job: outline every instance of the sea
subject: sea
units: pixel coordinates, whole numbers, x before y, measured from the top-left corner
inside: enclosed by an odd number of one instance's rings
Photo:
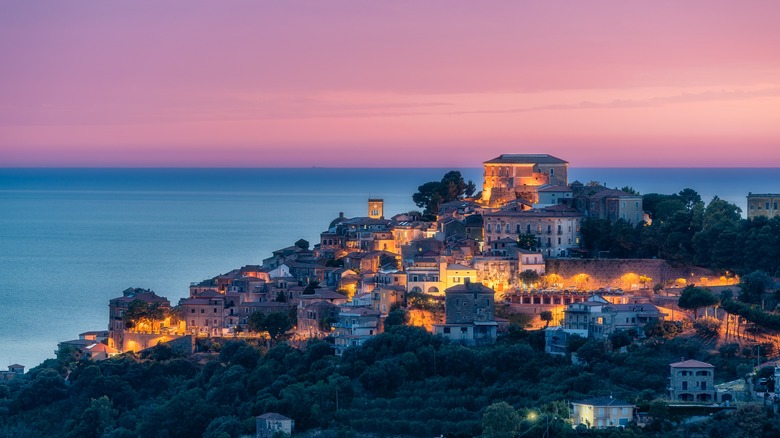
[[[424,182],[438,180],[450,169],[430,168],[398,169],[383,168],[219,169],[32,169],[0,168],[0,368],[17,362],[30,368],[53,356],[58,342],[77,338],[80,332],[108,329],[108,300],[120,296],[127,287],[149,288],[168,298],[173,305],[188,295],[190,282],[198,282],[248,264],[260,264],[273,250],[289,246],[302,238],[316,245],[320,234],[341,211],[347,216],[366,216],[369,196],[385,199],[385,216],[416,209],[411,196]],[[597,181],[610,187],[630,186],[642,193],[675,193],[687,187],[698,191],[706,202],[716,196],[738,205],[745,211],[747,193],[780,193],[780,168],[696,168],[571,168],[569,181]],[[456,169],[481,188],[483,171],[479,168]]]

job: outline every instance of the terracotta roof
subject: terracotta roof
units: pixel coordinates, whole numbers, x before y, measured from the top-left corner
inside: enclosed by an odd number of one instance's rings
[[[485,164],[500,164],[504,163],[509,164],[568,164],[568,162],[553,156],[546,154],[502,154],[500,156],[485,162]]]
[[[684,361],[670,364],[671,367],[678,368],[714,368],[714,366],[708,363],[703,362],[695,360],[686,360]]]

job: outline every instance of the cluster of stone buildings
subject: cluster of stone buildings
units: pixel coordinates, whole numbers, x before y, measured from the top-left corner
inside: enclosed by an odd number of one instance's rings
[[[521,294],[505,294],[520,289],[522,275],[544,276],[550,259],[581,256],[581,223],[587,217],[638,224],[645,219],[641,196],[592,183],[568,182],[568,162],[543,154],[505,154],[485,162],[482,196],[441,204],[436,221],[427,221],[410,212],[385,218],[383,199],[369,198],[366,216],[348,218],[342,213],[329,223],[312,249],[305,239],[274,252],[259,265],[248,265],[189,286],[189,295],[175,305],[150,290],[130,288],[109,302],[109,331],[82,333],[77,340],[61,342],[60,348],[72,347],[89,360],[103,360],[125,351],[139,351],[165,342],[191,346],[198,337],[233,337],[260,336],[249,332],[253,314],[288,314],[297,321],[291,335],[298,339],[331,337],[338,356],[351,347],[359,346],[383,331],[384,321],[394,309],[406,307],[411,296],[444,301],[444,317],[429,326],[432,332],[455,342],[472,345],[494,342],[506,321],[496,317],[496,301],[540,312],[551,309],[553,326],[545,328],[546,352],[564,355],[570,336],[603,339],[622,329],[642,337],[645,325],[666,317],[662,310],[646,301],[609,290],[595,294],[582,292],[583,287],[526,290]],[[670,364],[670,398],[675,401],[710,403],[730,401],[731,395],[715,391],[713,365],[691,360]],[[609,396],[571,403],[571,420],[575,426],[601,427],[624,426],[637,419],[636,406]],[[278,431],[292,433],[294,421],[273,412],[257,417],[258,436],[271,436]],[[776,215],[777,195],[749,195],[749,214]],[[20,372],[17,365],[2,377],[6,378]]]
[[[483,163],[485,180],[481,196],[441,204],[436,221],[427,221],[413,214],[399,214],[386,219],[383,199],[369,198],[366,216],[347,218],[343,213],[329,223],[312,249],[305,240],[275,251],[259,265],[249,265],[190,286],[189,295],[175,306],[152,291],[132,288],[109,302],[109,332],[105,344],[109,351],[89,353],[87,344],[76,346],[86,354],[108,356],[116,352],[141,349],[184,336],[246,336],[251,314],[288,312],[298,317],[294,334],[300,338],[334,336],[339,354],[347,346],[359,345],[382,330],[382,321],[394,307],[405,306],[408,293],[426,294],[450,304],[449,295],[457,296],[458,313],[447,309],[445,320],[435,327],[436,332],[469,342],[495,336],[494,306],[496,297],[521,286],[520,273],[531,270],[543,276],[546,259],[579,255],[581,219],[588,216],[633,222],[641,221],[641,197],[602,187],[568,182],[568,162],[546,154],[505,154]],[[156,311],[151,317],[128,319],[134,301]],[[465,302],[465,297],[475,294],[486,297]],[[532,249],[521,248],[518,240],[522,237]],[[478,305],[488,301],[491,311]]]

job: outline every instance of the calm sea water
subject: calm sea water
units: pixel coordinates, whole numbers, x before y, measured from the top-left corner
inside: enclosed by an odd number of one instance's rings
[[[74,339],[83,331],[107,329],[109,299],[119,296],[126,287],[151,288],[174,303],[188,294],[188,285],[247,264],[259,264],[273,250],[290,245],[300,237],[316,244],[320,232],[342,211],[348,216],[366,215],[366,199],[371,196],[384,198],[386,216],[416,208],[410,196],[425,181],[439,179],[447,169],[0,169],[0,367],[16,362],[31,367],[52,356],[58,341]],[[706,201],[717,195],[744,208],[747,192],[780,192],[780,169],[570,169],[570,181],[599,181],[611,187],[632,186],[641,192],[673,193],[687,187],[697,190]],[[460,169],[466,177],[481,186],[481,169]]]

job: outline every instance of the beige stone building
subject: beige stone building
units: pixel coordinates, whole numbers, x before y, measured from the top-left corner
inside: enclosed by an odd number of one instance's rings
[[[433,333],[467,345],[483,344],[495,342],[498,325],[495,320],[495,294],[492,289],[477,283],[467,283],[452,287],[445,291],[445,324],[433,324]]]
[[[482,203],[491,207],[495,207],[516,199],[521,198],[535,204],[539,200],[538,189],[544,185],[563,186],[568,186],[568,162],[546,154],[503,154],[491,160],[484,162],[484,179],[482,195]]]
[[[570,249],[579,248],[580,238],[580,227],[583,214],[575,209],[562,205],[556,205],[550,207],[528,210],[502,209],[491,213],[487,213],[483,216],[485,241],[488,244],[495,240],[508,238],[516,241],[521,234],[531,234],[537,237],[537,249],[546,257],[558,257],[567,255]]]
[[[757,194],[749,193],[747,197],[747,219],[753,219],[760,216],[764,216],[770,219],[777,216],[780,216],[780,194]]]
[[[180,315],[186,326],[186,332],[190,334],[208,336],[221,336],[224,323],[223,313],[225,306],[225,296],[215,291],[211,290],[187,299],[181,299],[179,303]]]
[[[675,401],[681,401],[712,402],[716,401],[716,390],[714,384],[714,366],[708,363],[694,360],[687,360],[670,364],[670,398]]]

